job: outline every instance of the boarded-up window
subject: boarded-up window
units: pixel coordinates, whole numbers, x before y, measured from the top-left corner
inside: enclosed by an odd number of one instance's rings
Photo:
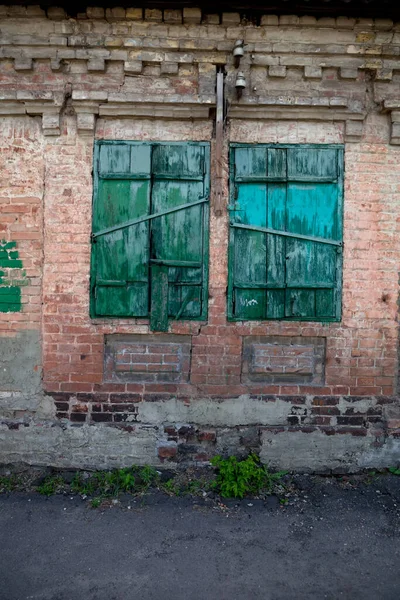
[[[91,317],[150,317],[152,329],[163,331],[168,328],[168,319],[206,319],[207,310],[208,248],[209,145],[205,143],[148,143],[99,141],[95,145],[91,288]]]
[[[343,148],[339,146],[311,146],[307,145],[285,146],[233,144],[231,148],[230,207],[229,295],[228,311],[230,320],[281,319],[327,321],[339,320],[341,315],[342,219],[343,175]]]

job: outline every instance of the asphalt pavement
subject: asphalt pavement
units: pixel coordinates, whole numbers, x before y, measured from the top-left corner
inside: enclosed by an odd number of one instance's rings
[[[0,495],[0,600],[289,600],[293,599],[400,600],[400,477],[381,477],[372,484],[347,489],[323,480],[318,484],[309,477],[299,478],[299,494],[283,507],[277,499],[232,501],[222,504],[206,499],[189,497],[175,498],[156,491],[143,499],[123,498],[120,503],[94,509],[79,497],[61,495],[45,498],[35,493],[13,493]]]

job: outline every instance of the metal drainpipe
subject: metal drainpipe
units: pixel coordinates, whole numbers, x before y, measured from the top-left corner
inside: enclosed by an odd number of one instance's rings
[[[223,145],[224,123],[224,79],[225,75],[223,66],[218,66],[216,76],[216,127],[215,132],[216,136],[215,151],[215,173],[214,212],[215,216],[221,216],[223,212]]]

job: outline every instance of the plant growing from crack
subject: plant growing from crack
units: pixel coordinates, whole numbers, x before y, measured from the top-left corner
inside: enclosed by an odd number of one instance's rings
[[[227,458],[223,458],[219,455],[210,460],[212,464],[217,470],[217,476],[213,486],[224,498],[242,498],[246,495],[251,494],[256,494],[263,490],[270,494],[275,484],[279,481],[286,472],[270,473],[266,466],[261,463],[259,457],[254,454],[250,454],[246,459],[240,460],[233,456]]]

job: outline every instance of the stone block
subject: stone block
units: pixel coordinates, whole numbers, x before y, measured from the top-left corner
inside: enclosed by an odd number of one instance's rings
[[[390,143],[394,145],[400,145],[400,122],[393,122],[391,126],[391,134]]]
[[[268,73],[269,77],[283,78],[287,76],[286,75],[287,70],[286,66],[270,66],[268,70]]]
[[[53,71],[59,71],[61,68],[61,60],[58,58],[53,58],[50,63],[51,69]]]
[[[164,11],[164,22],[170,24],[178,24],[182,23],[182,10],[166,9]]]
[[[174,53],[170,52],[169,53],[165,53],[164,57],[163,57],[166,62],[172,62],[187,63],[189,64],[193,63],[194,58],[193,54],[189,53],[185,53],[177,52]],[[201,60],[200,57],[199,60]],[[162,61],[157,61],[160,62]]]
[[[123,41],[123,45],[127,47],[132,47],[141,48],[143,45],[143,38],[125,38]]]
[[[310,16],[301,16],[299,19],[299,24],[302,26],[317,26],[317,21],[316,17]]]
[[[118,37],[111,36],[105,38],[104,45],[107,47],[120,47],[124,45],[124,41],[122,38]]]
[[[146,62],[155,62],[160,63],[166,60],[171,62],[175,62],[176,58],[171,60],[167,58],[167,54],[164,54],[160,52],[136,51],[131,51],[129,57],[130,55],[130,60],[136,60]],[[171,55],[175,57],[175,54]]]
[[[106,11],[106,19],[111,22],[114,21],[121,21],[125,20],[126,16],[126,12],[124,8],[120,7],[116,7],[112,8],[107,8]]]
[[[126,19],[135,21],[139,21],[143,19],[143,9],[141,8],[126,8]]]
[[[256,53],[258,54],[252,54],[251,57],[252,65],[257,66],[279,66],[279,57],[275,56],[271,54],[260,54]]]
[[[89,72],[104,71],[105,69],[105,60],[101,58],[93,58],[88,61],[87,65],[87,69]]]
[[[68,44],[70,46],[85,46],[86,44],[86,37],[82,35],[74,35],[69,37]]]
[[[76,56],[76,50],[67,48],[68,49],[63,49],[57,50],[57,58],[61,59],[70,60],[74,59]]]
[[[105,11],[103,7],[93,7],[89,6],[91,7],[87,7],[86,12],[88,18],[91,19],[104,19],[105,17]]]
[[[49,7],[47,10],[47,16],[49,19],[56,20],[62,20],[66,18],[66,14],[64,9],[60,7]]]
[[[143,66],[142,61],[125,61],[124,64],[124,69],[125,73],[130,74],[138,74],[142,72],[142,70]]]
[[[50,35],[49,37],[49,41],[50,45],[63,46],[67,46],[68,44],[68,40],[66,36],[56,35]]]
[[[321,79],[322,77],[322,67],[306,66],[304,68],[304,75],[306,79]]]
[[[340,77],[343,79],[357,79],[358,75],[358,69],[356,68],[349,68],[342,67],[339,71]]]
[[[387,81],[391,81],[393,76],[393,71],[392,69],[388,69],[382,68],[384,69],[377,69],[376,72],[376,79],[378,80]]]
[[[393,27],[394,24],[392,19],[382,19],[378,18],[380,19],[375,19],[374,26],[377,30],[379,30],[390,31]]]
[[[357,18],[355,24],[355,28],[358,29],[369,28],[373,28],[374,26],[374,19],[372,18]]]
[[[41,18],[45,18],[46,16],[45,10],[44,10],[38,5],[34,5],[32,6],[27,6],[26,9],[26,16],[28,17]],[[0,11],[0,15],[1,17],[1,13]]]
[[[162,22],[163,18],[162,11],[158,9],[145,9],[144,20],[150,22]]]
[[[60,135],[60,118],[58,113],[53,114],[51,113],[48,114],[44,113],[42,119],[43,134],[46,136],[51,135]]]
[[[295,26],[299,24],[299,17],[295,15],[283,15],[279,16],[279,25],[282,26]]]
[[[15,58],[14,63],[14,69],[17,71],[29,71],[33,69],[33,62],[32,58],[24,56],[24,57]]]
[[[186,23],[190,23],[199,24],[201,21],[202,14],[200,8],[196,8],[187,7],[183,8],[183,22]]]
[[[220,23],[220,15],[218,14],[207,14],[203,15],[203,20],[202,20],[204,24],[215,25],[219,25]]]
[[[326,17],[322,17],[318,19],[317,23],[318,27],[323,27],[336,28],[336,19],[334,18]]]
[[[263,15],[261,18],[261,26],[278,26],[279,24],[279,17],[276,15]]]
[[[91,113],[77,113],[77,125],[78,133],[86,135],[93,135],[95,127],[95,115]]]
[[[124,61],[124,62],[128,60],[128,52],[124,50],[111,50],[110,55],[110,60],[115,61]]]
[[[178,72],[178,63],[172,63],[164,62],[162,63],[161,64],[161,74],[177,74]]]
[[[329,98],[329,105],[332,106],[343,107],[347,107],[348,105],[349,100],[345,97],[336,96]]]
[[[222,25],[229,26],[235,25],[239,25],[240,23],[240,14],[235,12],[224,12],[222,15]]]
[[[345,127],[345,142],[355,142],[360,141],[363,134],[363,121],[353,120],[347,120]]]
[[[353,29],[355,25],[356,21],[356,19],[342,16],[344,17],[338,17],[336,20],[336,24],[337,28],[344,29]]]

